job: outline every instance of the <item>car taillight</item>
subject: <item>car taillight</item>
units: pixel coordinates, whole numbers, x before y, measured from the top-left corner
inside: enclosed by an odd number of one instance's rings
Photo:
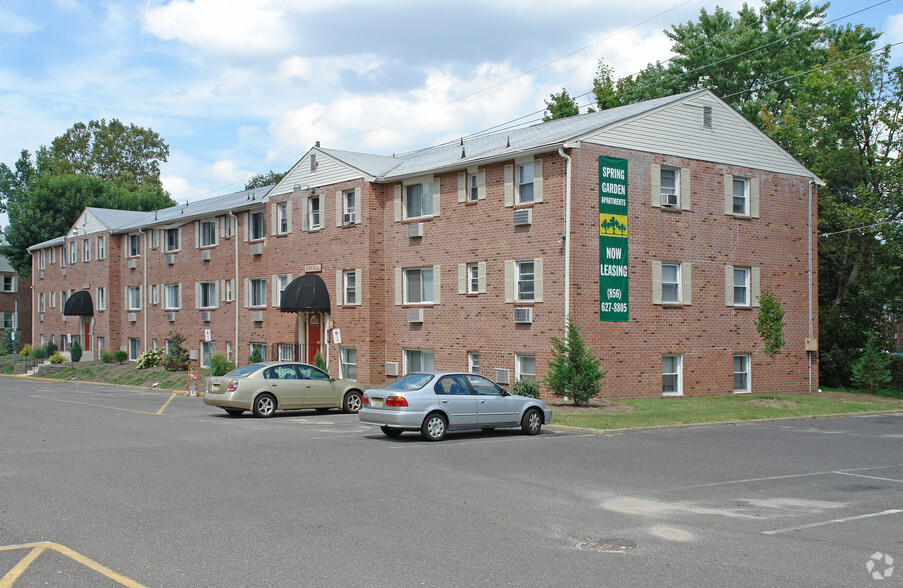
[[[362,399],[362,404],[365,405],[369,405],[370,403],[369,398],[367,394],[363,394]]]
[[[237,389],[238,385],[238,381],[234,379],[229,381],[228,388],[229,392],[233,392]]]
[[[409,406],[407,401],[404,397],[398,396],[390,396],[386,398],[385,405],[393,407],[405,407]]]

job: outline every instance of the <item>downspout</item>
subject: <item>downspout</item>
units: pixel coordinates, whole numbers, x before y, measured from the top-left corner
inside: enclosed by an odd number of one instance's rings
[[[142,293],[143,323],[144,323],[142,340],[144,349],[143,352],[148,351],[147,339],[148,315],[149,311],[148,307],[147,298],[148,293],[147,288],[147,259],[149,252],[147,235],[140,227],[137,232],[144,237],[143,260],[143,280]]]
[[[232,232],[232,236],[235,246],[235,266],[233,290],[233,302],[235,309],[235,346],[234,353],[235,365],[239,365],[238,356],[239,358],[239,315],[238,292],[239,287],[238,240],[238,219],[230,209],[227,214],[233,220],[232,224],[233,228]]]
[[[569,238],[571,231],[571,178],[572,162],[571,157],[566,154],[563,148],[559,148],[559,153],[566,161],[565,196],[564,221],[564,233],[562,237],[565,247],[564,288],[564,308],[565,330],[565,338],[567,335],[567,327],[570,311],[570,263],[571,247]]]
[[[808,181],[808,204],[807,225],[808,249],[807,253],[808,257],[808,338],[812,339],[814,334],[813,331],[813,229],[813,190],[814,180]],[[808,361],[808,374],[809,382],[808,391],[812,394],[812,351],[807,351]]]

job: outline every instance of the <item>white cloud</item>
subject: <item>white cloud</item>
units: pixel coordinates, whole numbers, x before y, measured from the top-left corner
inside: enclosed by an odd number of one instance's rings
[[[41,28],[38,23],[28,18],[16,14],[6,8],[0,7],[0,33],[5,33],[15,35],[25,35],[40,29]]]
[[[883,43],[895,43],[903,40],[903,14],[896,14],[888,17],[887,23],[885,27],[885,33],[880,40]]]

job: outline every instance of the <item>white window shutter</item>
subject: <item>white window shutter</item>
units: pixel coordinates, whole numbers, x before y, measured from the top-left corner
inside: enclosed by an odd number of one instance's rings
[[[196,249],[200,247],[200,221],[196,221],[194,224],[195,232],[194,230],[195,238],[195,247]]]
[[[195,282],[195,308],[198,309],[200,308],[201,296],[201,286],[200,282]]]
[[[182,309],[183,307],[182,295],[183,293],[183,286],[180,282],[178,285],[178,309]]]
[[[458,177],[458,202],[463,204],[466,200],[466,195],[468,187],[467,184],[467,178],[468,176],[466,172],[459,172]]]
[[[435,305],[441,304],[441,266],[436,264],[433,268],[433,286],[434,290],[433,295],[433,301]]]
[[[690,305],[692,302],[692,272],[691,265],[688,261],[681,264],[681,278],[682,282],[681,287],[681,302],[686,305]]]
[[[724,195],[725,199],[724,206],[724,214],[733,214],[733,178],[732,174],[724,174]]]
[[[243,230],[243,241],[248,243],[249,239],[249,227],[250,213],[245,211],[244,215]]]
[[[752,267],[751,270],[750,283],[751,287],[750,300],[752,306],[757,307],[759,306],[760,287],[760,267]]]
[[[394,267],[395,281],[394,287],[395,293],[395,305],[401,305],[403,301],[402,292],[402,279],[403,279],[401,267]]]
[[[534,261],[534,302],[540,303],[543,302],[543,288],[544,284],[543,273],[543,258],[536,258]]]
[[[513,207],[514,203],[514,164],[507,164],[504,168],[504,207]]]
[[[726,306],[731,307],[734,305],[733,300],[733,266],[727,265],[725,268],[725,298]]]
[[[362,269],[355,269],[354,273],[355,273],[356,300],[355,304],[359,306],[362,305],[363,296],[363,292]]]
[[[662,304],[662,263],[659,261],[652,261],[653,283],[653,290],[652,294],[653,304]]]
[[[478,293],[482,294],[486,292],[486,262],[478,262]]]
[[[286,216],[287,232],[290,233],[292,232],[293,222],[293,216],[291,202],[287,200],[286,205]]]
[[[542,169],[543,159],[534,159],[534,202],[539,203],[543,202],[543,167]]]
[[[505,303],[513,303],[514,299],[514,284],[515,262],[514,260],[505,260]]]
[[[341,305],[345,305],[345,294],[343,276],[343,270],[337,269],[336,272],[336,292],[337,304]]]
[[[250,279],[245,277],[244,282],[244,307],[249,309],[250,305]]]
[[[485,173],[485,169],[479,169],[477,174],[478,178],[478,200],[482,200],[486,199]]]
[[[218,294],[217,299],[221,302],[225,302],[225,280],[219,280],[218,284]]]
[[[356,209],[355,220],[355,224],[361,224],[362,220],[363,213],[362,196],[362,189],[359,187],[355,187],[355,203]]]
[[[394,218],[396,222],[402,220],[402,186],[397,184],[394,188]]]
[[[178,229],[178,245],[177,249],[181,251],[184,247],[183,234],[183,227],[180,226]]]
[[[272,292],[271,294],[272,300],[271,304],[274,306],[278,306],[278,275],[272,275]]]
[[[750,216],[754,218],[759,218],[760,190],[760,183],[759,178],[751,178],[750,183]]]
[[[661,195],[661,166],[658,164],[651,164],[650,173],[651,195],[651,205],[654,207],[660,207],[662,198]]]
[[[682,168],[680,171],[680,205],[682,210],[691,210],[691,187],[690,180],[691,182],[690,169],[688,168]]]
[[[343,217],[342,219],[343,211],[343,205],[342,198],[343,194],[342,191],[337,191],[335,200],[336,204],[336,226],[341,228],[343,221]]]
[[[467,264],[463,263],[458,263],[458,294],[467,294]]]
[[[440,196],[441,182],[439,177],[435,177],[432,182],[433,198],[433,207],[432,216],[440,216],[440,210],[441,198]]]
[[[303,196],[300,201],[301,227],[302,232],[308,231],[308,214],[309,198]]]
[[[278,224],[277,203],[271,203],[271,234],[275,236],[278,232]]]

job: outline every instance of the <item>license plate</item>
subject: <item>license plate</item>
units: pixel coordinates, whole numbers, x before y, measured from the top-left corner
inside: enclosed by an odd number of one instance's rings
[[[384,402],[385,401],[381,398],[375,397],[370,399],[373,406],[379,407],[383,406]]]
[[[211,391],[214,392],[219,392],[220,386],[220,384],[216,383],[212,385],[212,387]]]

